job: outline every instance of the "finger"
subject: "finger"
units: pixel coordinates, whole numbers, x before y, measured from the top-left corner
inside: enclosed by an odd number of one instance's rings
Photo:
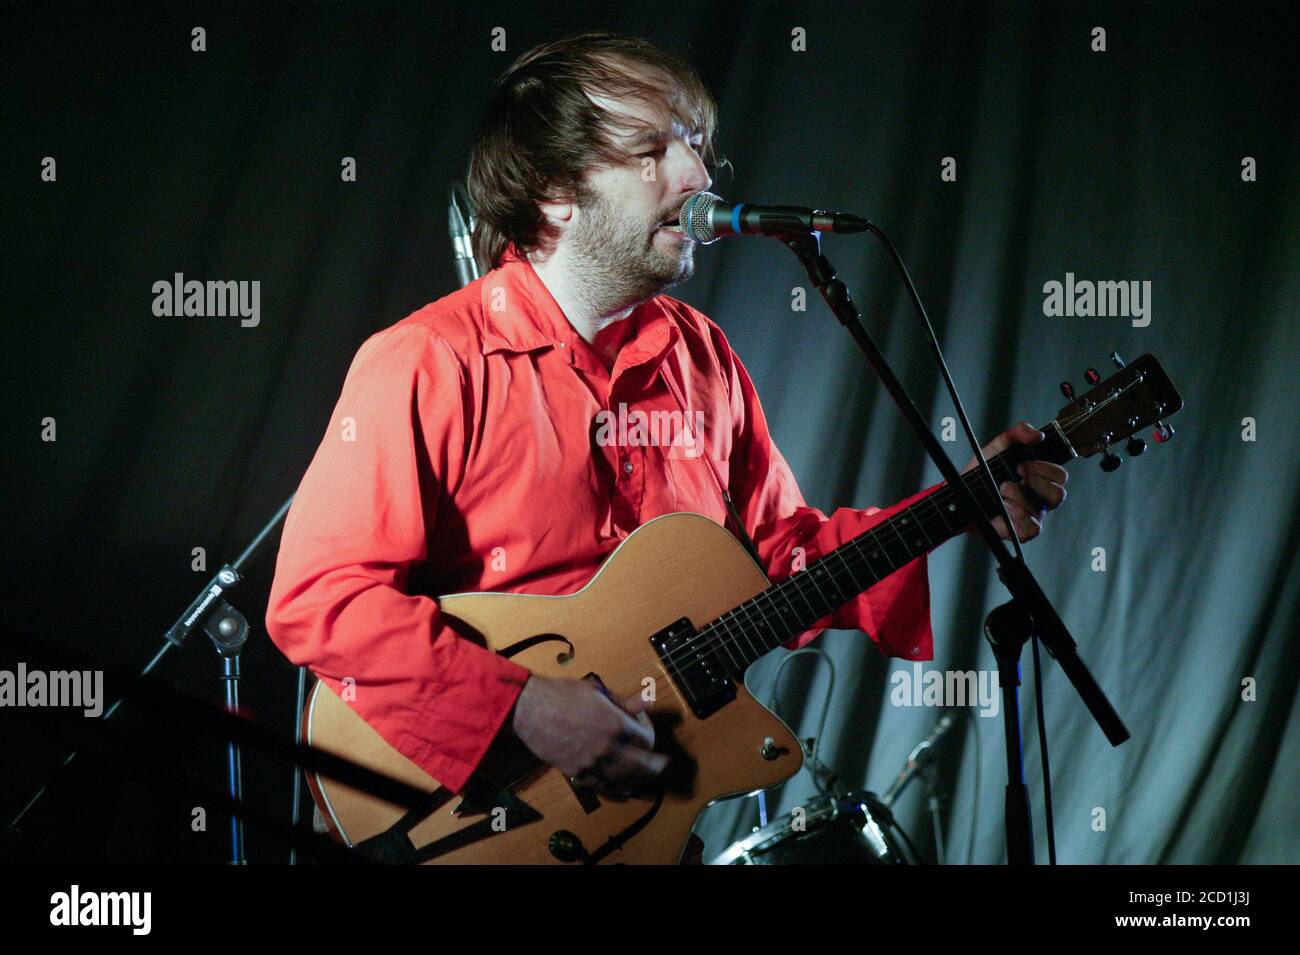
[[[635,743],[652,748],[654,741],[654,732],[653,725],[644,711],[652,704],[643,700],[639,695],[628,699],[620,698],[602,684],[593,680],[591,685],[618,713],[621,724],[618,739],[620,744]]]
[[[1013,499],[1023,503],[1023,505],[1028,512],[1040,518],[1045,515],[1049,509],[1046,501],[1042,499],[1038,492],[1026,481],[1015,486],[1019,494]]]
[[[1045,439],[1045,434],[1037,429],[1027,422],[1022,422],[1009,428],[997,437],[983,450],[986,458],[1005,450],[1013,444],[1023,444],[1030,445],[1038,443]]]
[[[1024,462],[1017,467],[1017,473],[1026,479],[1033,476],[1037,476],[1057,484],[1064,485],[1068,481],[1069,473],[1065,468],[1051,462],[1035,460]]]
[[[619,711],[622,722],[622,728],[620,733],[619,740],[621,746],[639,746],[649,749],[654,745],[654,730],[647,714],[641,712],[634,716],[621,709]]]
[[[1066,497],[1066,489],[1058,484],[1035,476],[1025,480],[1021,485],[1022,490],[1028,490],[1039,501],[1034,501],[1031,496],[1031,503],[1041,503],[1048,511],[1059,507]]]
[[[1046,434],[1033,426],[1027,420],[1015,425],[1008,430],[1014,441],[1023,444],[1034,444],[1044,441]]]
[[[655,701],[646,699],[639,693],[631,697],[623,700],[623,708],[628,712],[634,715],[641,714],[648,710],[653,706]]]
[[[1012,484],[1009,489],[1004,489],[1004,497],[1008,513],[1016,530],[1018,538],[1023,542],[1031,540],[1041,532],[1041,522],[1024,500],[1024,496],[1019,487]]]
[[[1013,444],[1035,444],[1045,439],[1046,435],[1027,422],[1021,422],[1000,434],[987,445],[982,448],[982,454],[986,459],[990,459],[1005,450]],[[977,460],[973,457],[964,469],[963,473],[970,471],[977,466]]]
[[[1004,499],[1017,505],[1027,514],[1039,517],[1045,514],[1046,506],[1043,502],[1032,500],[1036,492],[1022,484],[1007,482],[1002,485],[1002,491]],[[1017,519],[1013,515],[1013,520]]]

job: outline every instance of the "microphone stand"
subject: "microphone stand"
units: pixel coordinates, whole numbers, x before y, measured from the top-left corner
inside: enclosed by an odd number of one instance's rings
[[[238,709],[239,655],[247,640],[249,629],[247,618],[224,598],[243,578],[242,570],[252,560],[284,518],[292,502],[291,496],[233,563],[224,564],[194,598],[181,616],[165,633],[165,642],[140,673],[142,677],[148,675],[172,647],[181,647],[194,630],[201,629],[210,639],[221,660],[220,678],[227,711],[235,715]],[[232,806],[242,806],[242,765],[240,747],[232,736],[227,741],[227,792]],[[245,865],[243,821],[235,811],[230,816],[230,837],[229,865]],[[17,832],[19,825],[44,794],[55,777],[75,759],[78,751],[72,750],[8,826],[11,832]],[[105,710],[101,718],[106,721],[114,715],[127,697],[121,697]],[[293,823],[297,824],[297,790],[295,786],[295,809]]]
[[[985,631],[998,660],[1003,693],[1008,777],[1006,796],[1007,855],[1009,864],[1034,864],[1030,809],[1024,779],[1019,727],[1018,678],[1020,650],[1032,636],[1037,636],[1060,666],[1111,744],[1117,747],[1129,738],[1129,732],[1078,654],[1074,640],[1024,561],[1008,553],[970,487],[966,485],[865,327],[848,289],[820,248],[820,234],[799,232],[777,237],[792,250],[841,325],[846,328],[949,485],[962,495],[974,516],[975,525],[998,564],[998,576],[1011,595],[1011,600],[988,615]],[[883,241],[903,274],[915,307],[924,313],[901,260],[882,232],[870,222],[866,228]],[[985,462],[981,469],[992,490],[993,500],[1001,500],[1000,492]]]

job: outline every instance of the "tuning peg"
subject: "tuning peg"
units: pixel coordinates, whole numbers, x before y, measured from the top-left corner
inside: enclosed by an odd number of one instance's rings
[[[1173,429],[1162,421],[1157,421],[1155,430],[1153,433],[1153,437],[1156,442],[1162,444],[1171,440],[1175,433]]]
[[[1113,351],[1110,353],[1110,357],[1117,369],[1122,369],[1126,367],[1126,365],[1124,361],[1117,351]]]
[[[1096,386],[1100,381],[1100,375],[1094,368],[1090,368],[1085,371],[1084,375],[1089,384]]]
[[[1074,400],[1075,394],[1073,387],[1069,381],[1063,381],[1060,385],[1060,390],[1067,400]]]
[[[1122,463],[1122,458],[1106,450],[1103,454],[1100,464],[1101,469],[1105,472],[1109,473],[1115,471]]]
[[[1131,458],[1139,456],[1145,452],[1146,448],[1146,442],[1142,439],[1133,436],[1128,442],[1125,449]]]

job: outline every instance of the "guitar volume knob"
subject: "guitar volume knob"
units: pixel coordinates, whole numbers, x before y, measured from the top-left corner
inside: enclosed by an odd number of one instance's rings
[[[558,860],[562,862],[575,862],[584,859],[587,853],[579,837],[574,833],[568,830],[559,830],[552,833],[548,841],[548,851]]]

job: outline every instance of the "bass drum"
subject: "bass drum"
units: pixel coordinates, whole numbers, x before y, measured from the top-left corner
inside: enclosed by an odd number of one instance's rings
[[[899,865],[908,863],[893,841],[873,818],[864,800],[855,793],[839,797],[821,796],[811,800],[807,805],[774,821],[732,845],[710,861],[710,865]]]

